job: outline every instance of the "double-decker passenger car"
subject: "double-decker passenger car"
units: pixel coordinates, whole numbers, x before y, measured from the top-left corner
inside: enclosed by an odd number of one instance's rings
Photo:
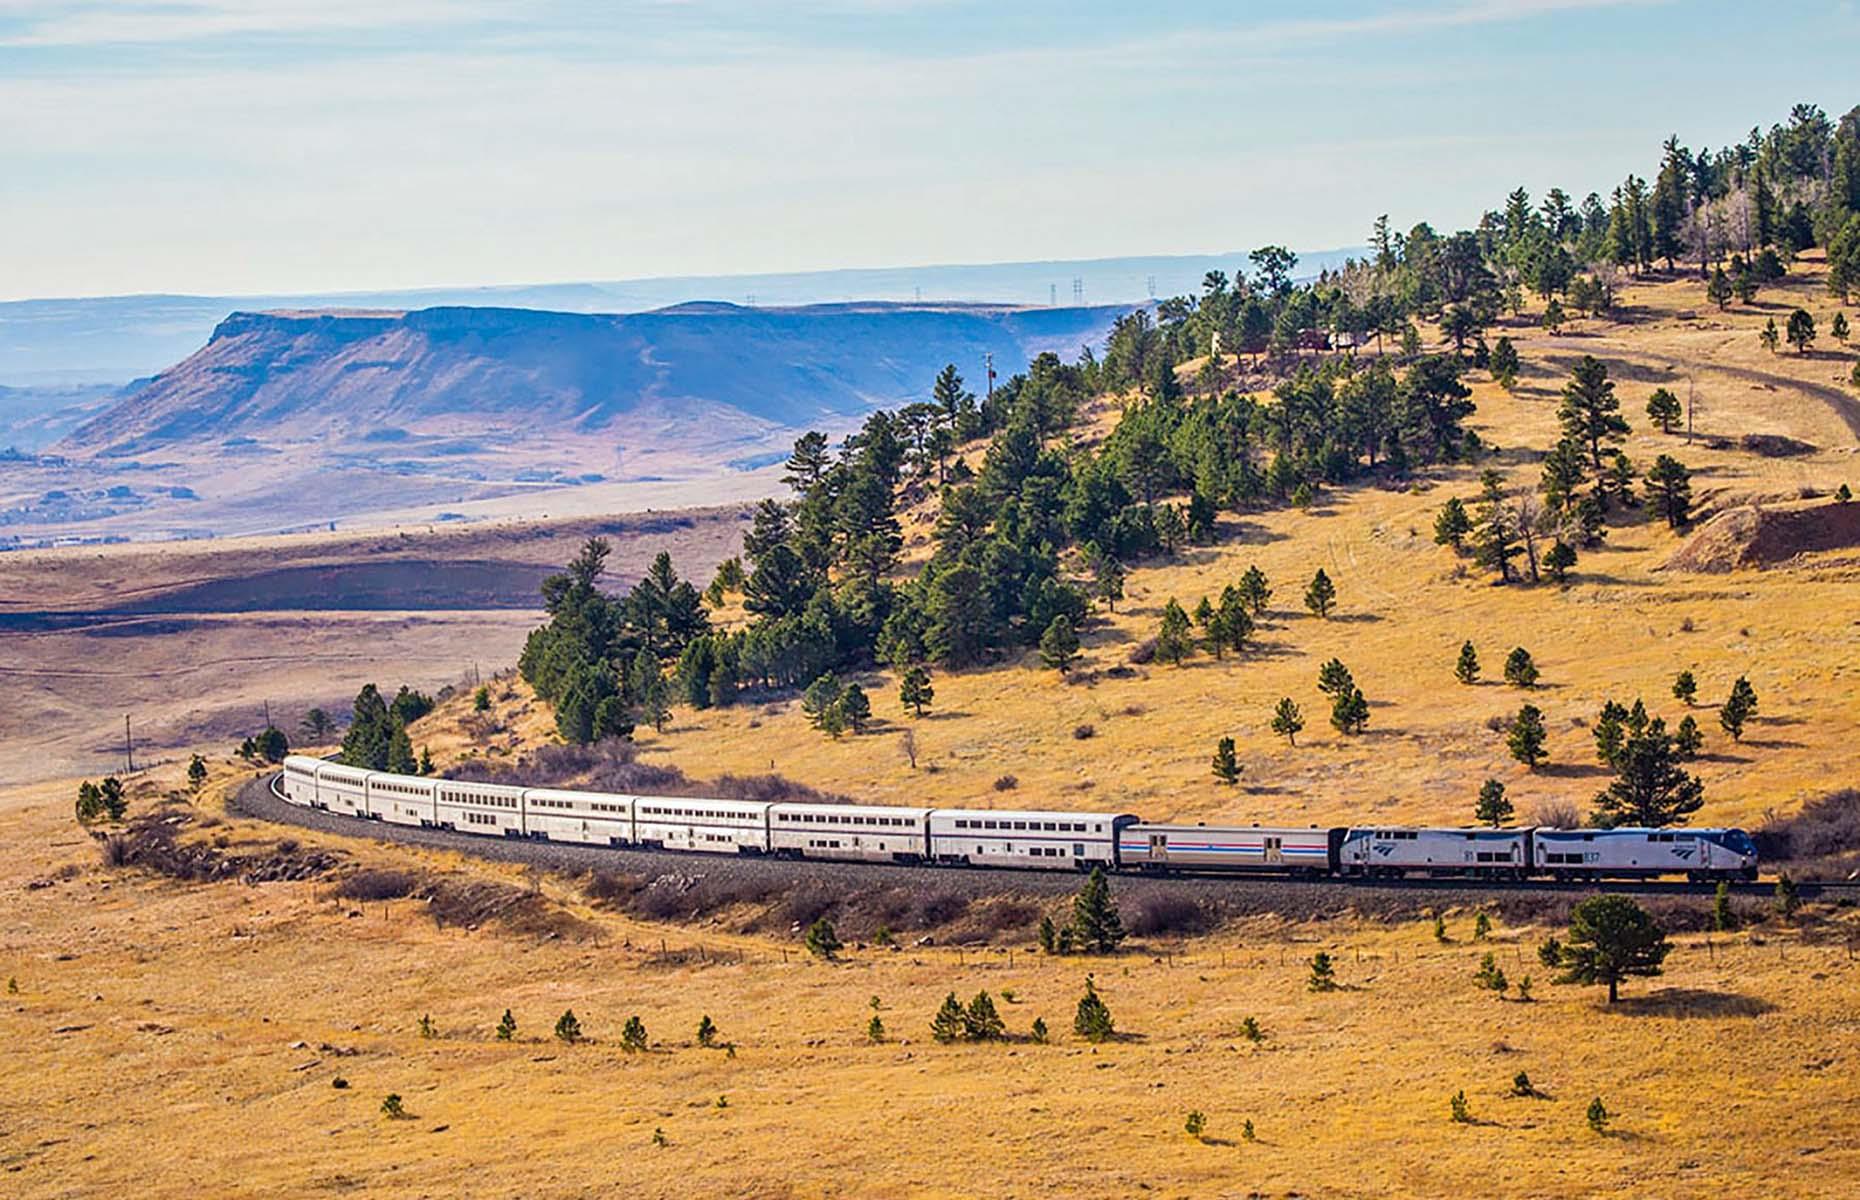
[[[629,845],[634,841],[633,810],[637,798],[622,795],[542,788],[529,788],[523,794],[524,832],[533,839],[613,846]]]
[[[1192,870],[1252,871],[1313,875],[1329,874],[1334,864],[1334,846],[1344,831],[1310,827],[1219,827],[1139,823],[1122,826],[1118,836],[1119,864],[1151,871]]]
[[[767,814],[770,804],[760,802],[678,797],[639,797],[634,802],[635,838],[639,843],[666,849],[734,854],[767,852],[768,845]]]
[[[1089,869],[1094,866],[1115,867],[1117,830],[1138,818],[1128,814],[1043,811],[936,809],[929,813],[929,853],[933,861],[950,864],[1005,866],[1036,869]]]
[[[519,837],[524,835],[522,803],[524,789],[507,785],[439,780],[435,790],[434,823],[439,827],[475,833]]]
[[[922,862],[929,853],[928,820],[931,809],[883,806],[778,803],[770,806],[768,814],[768,844],[770,852],[779,856],[912,863]]]
[[[435,800],[439,782],[432,779],[371,772],[367,782],[370,809],[378,818],[393,823],[424,826],[431,826],[437,822]]]
[[[316,766],[316,797],[315,806],[329,811],[364,817],[372,815],[367,799],[367,780],[372,772],[342,764],[319,761]]]

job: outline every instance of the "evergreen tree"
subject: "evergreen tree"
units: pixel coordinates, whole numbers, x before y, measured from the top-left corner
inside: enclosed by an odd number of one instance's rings
[[[1617,774],[1610,786],[1595,797],[1597,823],[1606,827],[1618,825],[1661,827],[1680,823],[1703,805],[1703,785],[1698,779],[1680,767],[1680,755],[1662,720],[1655,718],[1637,730],[1631,727],[1614,763]]]
[[[708,1048],[716,1045],[717,1033],[717,1027],[708,1014],[703,1014],[696,1029],[696,1040],[699,1046]]]
[[[196,794],[201,790],[208,778],[208,769],[204,758],[197,753],[192,756],[187,771],[187,778],[190,790]]]
[[[802,695],[801,706],[815,728],[822,728],[828,713],[836,707],[844,689],[837,677],[829,673],[822,675],[806,688]]]
[[[1683,419],[1683,410],[1679,400],[1669,389],[1659,388],[1651,396],[1647,402],[1646,411],[1648,418],[1658,425],[1663,433],[1671,434],[1674,427]]]
[[[329,736],[334,730],[334,723],[325,711],[319,707],[312,707],[305,715],[300,725],[300,730],[304,736],[308,745],[320,745],[325,744]]]
[[[1547,756],[1545,746],[1547,735],[1540,710],[1528,703],[1523,705],[1509,727],[1507,734],[1507,748],[1513,757],[1533,771]]]
[[[1223,737],[1218,740],[1216,750],[1212,760],[1212,769],[1216,779],[1229,786],[1236,785],[1242,770],[1237,760],[1235,742],[1232,737]]]
[[[1690,523],[1690,473],[1684,465],[1670,456],[1662,454],[1656,460],[1647,477],[1648,490],[1656,511],[1673,529],[1680,529]]]
[[[1496,779],[1487,779],[1481,786],[1475,808],[1475,819],[1494,828],[1500,827],[1514,815],[1513,803],[1506,797],[1504,784]]]
[[[1745,676],[1740,676],[1734,684],[1730,695],[1720,709],[1720,723],[1723,729],[1732,736],[1734,742],[1740,742],[1744,727],[1750,717],[1756,713],[1758,705],[1756,694]]]
[[[1559,299],[1553,296],[1548,301],[1540,320],[1541,325],[1552,337],[1560,334],[1561,329],[1567,318],[1565,310]]]
[[[1627,423],[1619,414],[1620,406],[1606,368],[1597,358],[1585,355],[1573,369],[1571,381],[1565,387],[1559,416],[1565,436],[1589,448],[1592,467],[1598,474],[1602,469],[1602,449],[1605,444],[1616,442],[1630,432]]]
[[[491,708],[491,699],[488,687],[481,685],[474,691],[473,704],[473,711],[479,713],[488,712]]]
[[[1493,379],[1509,392],[1515,387],[1517,374],[1520,367],[1519,357],[1512,341],[1508,336],[1500,336],[1492,350],[1489,364]]]
[[[502,1041],[513,1041],[517,1031],[517,1026],[511,1010],[507,1008],[504,1013],[496,1028],[496,1039]]]
[[[648,1034],[641,1018],[635,1013],[629,1017],[623,1026],[621,1040],[622,1049],[629,1053],[644,1052],[648,1047]]]
[[[1286,738],[1289,745],[1295,746],[1296,735],[1304,728],[1304,721],[1298,706],[1291,697],[1283,697],[1276,706],[1271,726],[1272,732]]]
[[[965,1038],[974,1041],[998,1041],[1005,1035],[1005,1025],[989,993],[984,990],[975,996],[963,1014],[962,1021]]]
[[[1792,312],[1787,322],[1786,336],[1789,343],[1797,348],[1799,353],[1806,355],[1816,336],[1816,329],[1813,317],[1805,310],[1798,308]]]
[[[1523,551],[1518,539],[1520,532],[1515,512],[1505,499],[1500,478],[1495,471],[1487,470],[1484,476],[1475,560],[1481,566],[1498,572],[1502,581],[1507,583],[1514,577],[1510,561]]]
[[[1714,268],[1707,289],[1708,298],[1722,311],[1726,309],[1733,294],[1732,282],[1721,265]]]
[[[1040,640],[1039,649],[1040,658],[1043,665],[1064,675],[1079,657],[1079,640],[1069,620],[1064,615],[1053,617]]]
[[[964,1009],[953,991],[948,994],[932,1020],[931,1029],[934,1041],[947,1044],[958,1040],[964,1035]]]
[[[1574,440],[1566,436],[1556,442],[1544,458],[1539,487],[1550,509],[1559,513],[1566,512],[1575,499],[1577,490],[1587,477],[1588,469],[1582,447]]]
[[[831,922],[824,916],[815,920],[806,932],[804,939],[805,946],[812,954],[831,961],[842,947],[841,943]]]
[[[1507,683],[1515,687],[1528,688],[1534,687],[1539,678],[1539,672],[1529,652],[1522,647],[1514,647],[1507,657],[1504,667],[1504,677]]]
[[[1194,651],[1189,617],[1173,597],[1165,605],[1156,642],[1156,656],[1177,666]]]
[[[429,748],[423,746],[419,757],[418,772],[421,776],[432,776],[436,769],[434,762],[430,754]]]
[[[1042,951],[1047,954],[1057,954],[1059,950],[1058,931],[1050,915],[1042,915],[1037,927],[1037,940]]]
[[[1436,544],[1450,546],[1456,553],[1463,552],[1465,536],[1473,530],[1472,522],[1463,502],[1458,497],[1450,497],[1437,514],[1434,525],[1434,539]]]
[[[1089,1042],[1098,1043],[1110,1040],[1115,1034],[1113,1019],[1109,1009],[1097,992],[1093,975],[1087,974],[1085,984],[1085,992],[1078,1002],[1073,1025],[1075,1033]]]
[[[1353,685],[1334,697],[1330,722],[1338,731],[1347,734],[1359,734],[1366,728],[1370,715],[1368,704],[1361,690]]]
[[[1649,976],[1661,974],[1661,964],[1671,948],[1659,923],[1635,902],[1621,895],[1595,895],[1579,903],[1572,913],[1568,940],[1559,947],[1557,965],[1564,970],[1560,982],[1608,986],[1608,1003],[1616,1003],[1619,983],[1630,976]]]
[[[1850,325],[1844,313],[1837,311],[1831,323],[1830,332],[1836,342],[1844,347],[1850,334]]]
[[[874,1013],[869,1020],[866,1031],[867,1040],[875,1044],[882,1044],[886,1039],[886,1032],[884,1024],[879,1015]]]
[[[1605,702],[1592,729],[1599,763],[1613,768],[1618,765],[1627,735],[1625,722],[1628,715],[1627,710],[1611,700]]]
[[[1304,602],[1308,610],[1322,618],[1327,618],[1335,605],[1336,588],[1323,569],[1319,568],[1305,591]]]
[[[1478,680],[1480,668],[1475,646],[1468,640],[1462,644],[1454,670],[1455,677],[1462,685],[1474,685]]]
[[[1566,542],[1558,539],[1545,554],[1544,566],[1554,582],[1561,583],[1565,581],[1569,572],[1576,565],[1578,558],[1576,551]]]
[[[1104,954],[1112,953],[1126,936],[1108,880],[1102,867],[1094,867],[1089,877],[1074,898],[1071,928],[1075,945],[1086,951]]]
[[[1776,353],[1780,342],[1780,333],[1773,317],[1767,320],[1759,335],[1761,344],[1772,354]]]
[[[558,1039],[569,1044],[573,1044],[583,1039],[582,1028],[571,1008],[563,1013],[556,1024],[554,1032]]]
[[[1798,888],[1791,875],[1786,871],[1779,874],[1774,889],[1773,905],[1778,914],[1786,919],[1793,918],[1800,905]]]
[[[1042,1018],[1036,1017],[1030,1026],[1029,1035],[1031,1040],[1037,1044],[1046,1044],[1049,1039],[1048,1027]]]
[[[121,822],[126,815],[128,803],[126,793],[122,781],[113,775],[103,779],[98,786],[98,801],[103,815],[112,821]]]
[[[1676,728],[1674,736],[1674,744],[1677,755],[1682,761],[1689,761],[1696,758],[1703,745],[1703,735],[1697,720],[1688,713],[1681,720]]]
[[[1256,617],[1264,616],[1271,594],[1266,575],[1255,565],[1249,565],[1240,582],[1239,591],[1241,597]]]
[[[1611,1117],[1610,1113],[1600,1097],[1596,1096],[1592,1100],[1586,1111],[1586,1121],[1590,1129],[1598,1135],[1606,1135]]]
[[[1354,681],[1350,672],[1339,659],[1333,658],[1321,665],[1318,677],[1318,689],[1324,694],[1334,698],[1341,695],[1346,695],[1354,686]]]
[[[870,723],[872,709],[869,698],[859,684],[853,682],[845,688],[836,705],[846,725],[856,734],[863,733]]]
[[[413,775],[417,773],[417,760],[414,754],[410,739],[404,727],[395,725],[390,736],[388,755],[385,770],[392,774]]]
[[[1733,932],[1737,925],[1736,916],[1731,906],[1729,884],[1721,880],[1716,886],[1714,895],[1712,927],[1716,932]]]
[[[1689,707],[1693,706],[1697,693],[1697,682],[1691,670],[1682,670],[1675,678],[1672,688],[1672,695]]]
[[[345,764],[370,770],[386,771],[394,724],[376,686],[371,683],[362,688],[355,699],[350,726],[342,742],[339,760]]]
[[[910,708],[916,716],[921,717],[934,698],[934,691],[928,670],[919,663],[906,668],[901,678],[899,696],[901,705]]]
[[[1094,575],[1094,595],[1104,602],[1110,611],[1115,612],[1115,602],[1124,596],[1124,569],[1117,559],[1108,555],[1101,555],[1096,559]]]

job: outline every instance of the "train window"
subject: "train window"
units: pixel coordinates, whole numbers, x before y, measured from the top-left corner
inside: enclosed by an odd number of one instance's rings
[[[1023,831],[1027,829],[1027,822],[1023,821],[1013,822],[1013,829]]]
[[[1072,848],[1073,857],[1082,857],[1085,849],[1083,844],[1074,844]]]

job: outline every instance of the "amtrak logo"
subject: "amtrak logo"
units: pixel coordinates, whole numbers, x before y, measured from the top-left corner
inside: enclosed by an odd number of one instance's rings
[[[1673,852],[1675,856],[1685,860],[1690,860],[1696,852],[1694,847],[1689,845],[1684,847],[1675,847]]]
[[[1380,844],[1372,847],[1373,851],[1378,855],[1386,857],[1392,853],[1394,847],[1390,844]]]

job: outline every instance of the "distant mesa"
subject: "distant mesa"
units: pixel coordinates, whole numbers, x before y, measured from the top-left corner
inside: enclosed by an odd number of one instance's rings
[[[647,313],[617,315],[453,306],[398,312],[314,311],[236,312],[222,320],[206,345],[70,433],[58,448],[67,454],[121,457],[175,444],[205,442],[236,453],[262,452],[296,442],[438,454],[444,440],[604,435],[647,433],[655,442],[749,430],[843,423],[875,408],[924,396],[938,368],[955,361],[973,379],[991,354],[1003,378],[1046,350],[1073,358],[1085,344],[1099,345],[1126,306],[1035,309],[965,304],[844,303],[785,308],[749,308],[721,302],[695,302]]]

